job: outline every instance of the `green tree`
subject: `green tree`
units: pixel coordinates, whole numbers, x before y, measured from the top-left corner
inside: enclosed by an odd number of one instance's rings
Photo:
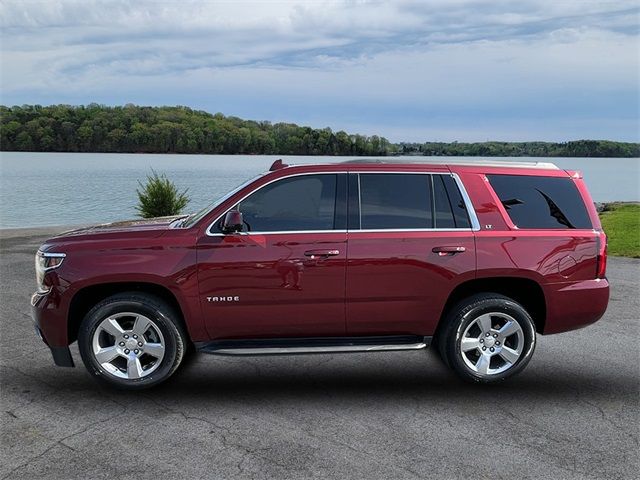
[[[153,169],[151,174],[147,176],[147,180],[145,184],[138,182],[140,188],[136,190],[139,202],[136,208],[142,218],[149,218],[177,215],[182,212],[190,200],[187,194],[188,188],[181,192],[179,192],[176,186],[164,174],[158,175]]]
[[[16,138],[15,145],[16,149],[20,151],[34,151],[34,146],[32,138],[28,132],[23,131],[18,134]]]

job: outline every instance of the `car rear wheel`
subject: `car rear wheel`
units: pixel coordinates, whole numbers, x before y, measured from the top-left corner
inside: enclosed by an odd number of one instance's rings
[[[164,381],[172,375],[181,363],[185,352],[186,338],[177,314],[170,306],[155,296],[138,293],[124,293],[109,297],[92,308],[82,322],[78,336],[79,348],[84,364],[93,377],[111,386],[124,389],[139,389],[151,387]]]
[[[483,383],[492,383],[501,381],[523,370],[530,360],[535,347],[536,337],[535,325],[530,315],[521,305],[512,299],[498,294],[488,293],[469,297],[452,309],[445,320],[445,325],[438,338],[438,347],[444,360],[458,375],[467,380]]]

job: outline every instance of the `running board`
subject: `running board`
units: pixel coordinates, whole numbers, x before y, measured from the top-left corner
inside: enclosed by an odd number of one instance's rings
[[[417,336],[371,336],[367,337],[333,337],[311,338],[250,339],[246,340],[222,340],[210,342],[196,343],[197,350],[204,353],[220,355],[273,355],[339,353],[409,350],[417,350],[426,348],[431,343],[431,337]]]

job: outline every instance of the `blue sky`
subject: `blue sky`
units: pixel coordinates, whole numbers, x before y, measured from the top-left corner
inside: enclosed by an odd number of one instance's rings
[[[3,0],[0,4],[1,47],[0,103],[7,105],[31,103],[180,105],[258,120],[284,121],[367,134],[381,134],[393,141],[565,140],[588,138],[640,141],[640,46],[639,33],[640,9],[636,1],[545,1],[541,0],[329,1],[57,1]]]

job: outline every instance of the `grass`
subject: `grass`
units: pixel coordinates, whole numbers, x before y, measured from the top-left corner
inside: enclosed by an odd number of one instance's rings
[[[608,254],[616,256],[622,256],[640,258],[640,203],[610,203],[605,205],[604,211],[600,213],[600,217],[603,228],[608,238]]]

